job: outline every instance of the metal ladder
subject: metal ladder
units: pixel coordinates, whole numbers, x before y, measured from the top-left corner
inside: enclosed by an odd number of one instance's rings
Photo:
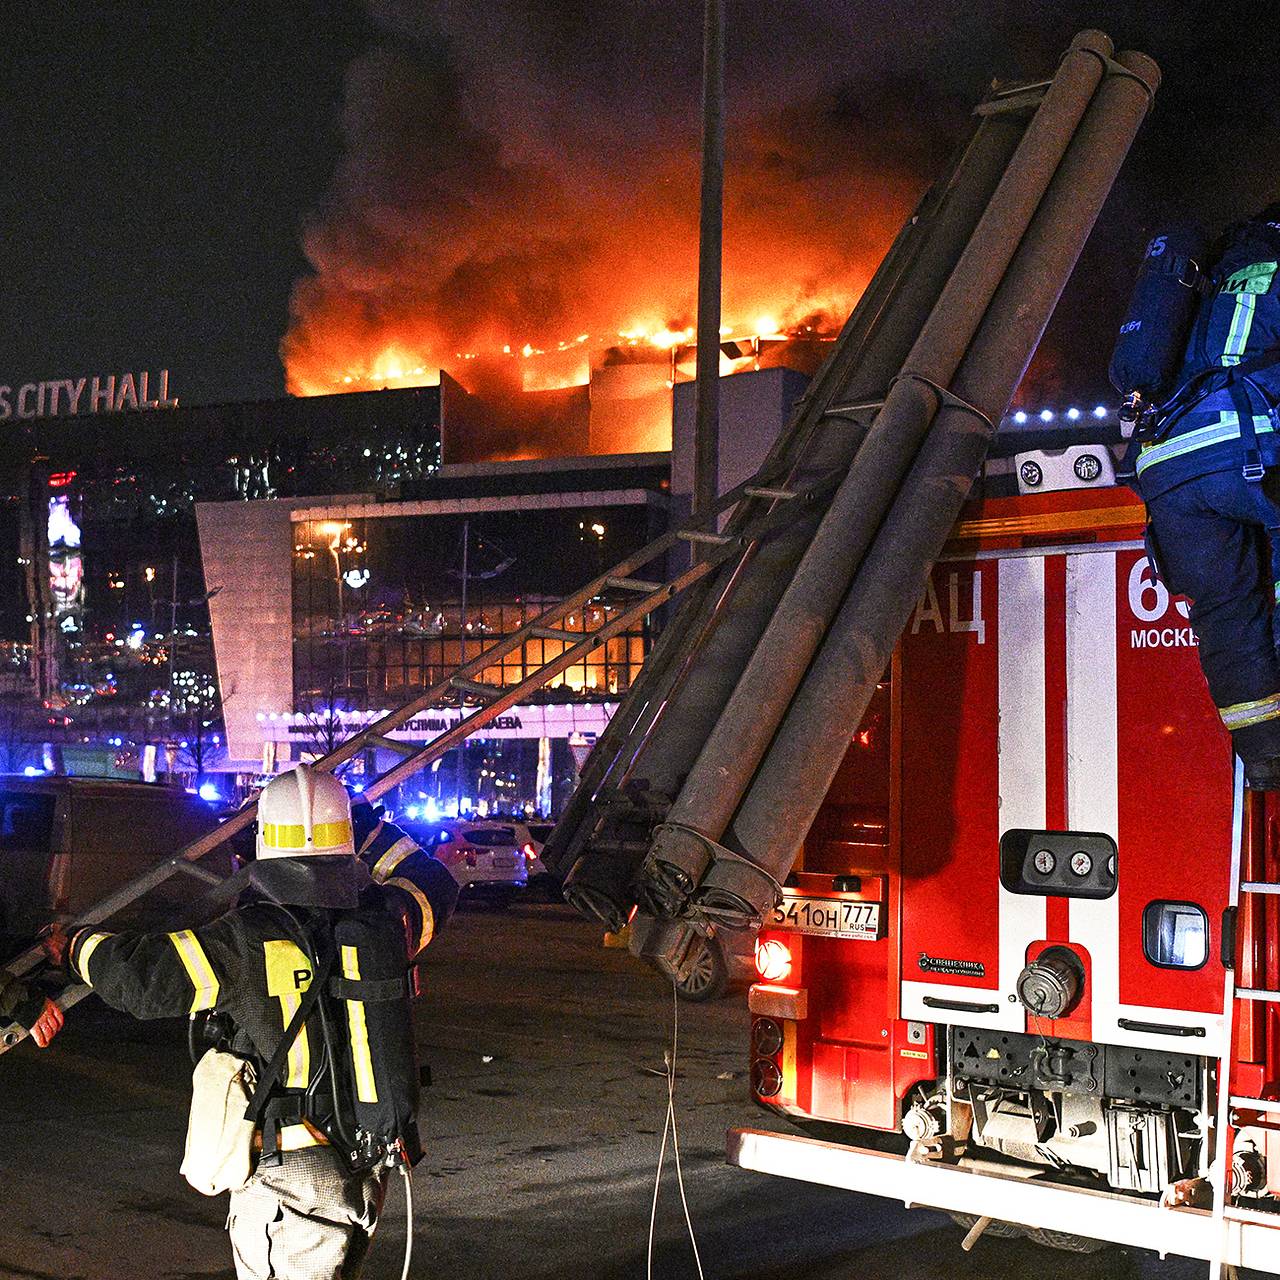
[[[1246,834],[1245,811],[1247,800],[1243,762],[1237,757],[1234,765],[1232,836],[1228,901],[1229,916],[1235,924],[1230,953],[1224,948],[1225,965],[1222,1032],[1219,1046],[1214,1154],[1208,1177],[1213,1190],[1212,1243],[1209,1261],[1209,1280],[1234,1280],[1237,1268],[1227,1260],[1230,1250],[1229,1232],[1232,1224],[1259,1220],[1274,1229],[1280,1229],[1280,1215],[1263,1215],[1229,1204],[1231,1177],[1229,1163],[1232,1146],[1230,1135],[1239,1112],[1280,1117],[1280,1101],[1231,1094],[1231,1077],[1235,1054],[1235,1014],[1237,1001],[1245,1000],[1280,1006],[1280,990],[1238,986],[1239,907],[1242,895],[1280,895],[1280,882],[1262,880],[1241,881]]]
[[[340,743],[314,766],[331,773],[369,746],[397,753],[402,759],[365,788],[364,795],[373,801],[425,768],[502,713],[604,644],[731,560],[742,557],[761,538],[791,517],[796,508],[829,495],[839,478],[833,475],[804,490],[791,488],[778,478],[777,459],[771,455],[757,474],[724,494],[712,507],[636,551],[511,634],[499,640],[400,707]],[[209,887],[222,884],[225,878],[199,861],[255,821],[256,801],[252,801],[216,829],[194,841],[81,914],[74,923],[82,927],[104,922],[176,875],[188,875]],[[389,737],[423,711],[447,700],[461,703],[467,711],[456,725],[421,747]],[[533,640],[562,644],[562,651],[550,658],[542,645],[543,660],[521,682],[507,686],[483,682],[483,673]],[[632,600],[591,631],[584,611],[582,631],[567,629],[566,621],[603,594]],[[691,564],[658,581],[636,574],[683,543],[693,551]],[[4,965],[15,976],[27,975],[45,963],[44,951],[36,944]],[[56,1002],[66,1011],[90,993],[88,986],[71,985],[61,993]],[[727,532],[717,532],[717,518],[734,507],[753,512],[752,518],[733,520]],[[27,1037],[16,1024],[0,1036],[0,1055]]]

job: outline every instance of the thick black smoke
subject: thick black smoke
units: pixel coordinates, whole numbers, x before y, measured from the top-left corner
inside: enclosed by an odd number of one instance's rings
[[[528,343],[550,349],[590,332],[593,341],[631,326],[652,330],[691,323],[695,265],[700,5],[668,0],[602,5],[584,0],[483,4],[475,0],[369,0],[380,37],[349,70],[342,123],[345,151],[326,204],[304,234],[314,274],[298,283],[283,352],[293,390],[317,391],[420,363],[458,368],[463,354]],[[1092,24],[1160,61],[1166,82],[1124,177],[1057,318],[1034,379],[1045,396],[1096,389],[1106,360],[1106,336],[1126,294],[1135,256],[1152,223],[1170,212],[1193,212],[1216,224],[1280,194],[1280,148],[1270,34],[1257,26],[1258,5],[935,2],[906,9],[850,0],[802,0],[766,6],[730,1],[725,260],[725,318],[743,324],[764,311],[785,324],[846,311],[916,198],[966,128],[967,111],[990,79],[1048,75],[1074,31]]]

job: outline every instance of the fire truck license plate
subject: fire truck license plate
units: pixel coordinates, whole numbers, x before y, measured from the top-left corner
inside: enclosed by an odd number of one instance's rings
[[[783,928],[799,933],[854,940],[876,940],[880,937],[881,908],[880,903],[799,895],[783,891],[783,901],[774,910],[766,927]]]

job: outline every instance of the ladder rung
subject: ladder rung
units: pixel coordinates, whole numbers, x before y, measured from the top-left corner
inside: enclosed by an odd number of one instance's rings
[[[1280,894],[1280,882],[1243,882],[1240,886],[1241,893],[1262,894]]]
[[[367,740],[370,745],[397,753],[407,758],[418,753],[420,748],[410,743],[393,739],[380,734],[369,734]]]
[[[703,543],[713,545],[726,545],[737,540],[732,536],[704,530],[680,530],[678,536],[691,543]]]
[[[789,500],[800,496],[796,491],[787,489],[767,487],[757,487],[749,486],[744,489],[744,493],[747,497],[780,500]]]
[[[494,686],[466,679],[455,675],[449,680],[452,687],[462,692],[491,700],[499,696],[502,691]]]
[[[1259,989],[1251,988],[1237,988],[1235,992],[1236,998],[1246,1000],[1265,1002],[1280,1003],[1280,990]]]
[[[551,627],[533,626],[530,632],[532,637],[545,640],[556,640],[571,644],[576,644],[583,640],[590,633],[568,631]]]
[[[1241,1110],[1265,1114],[1280,1114],[1280,1101],[1256,1099],[1238,1096],[1231,1096],[1230,1105],[1234,1108]]]
[[[622,577],[608,577],[605,581],[606,587],[621,590],[626,590],[645,593],[650,593],[660,590],[666,584],[636,578]]]

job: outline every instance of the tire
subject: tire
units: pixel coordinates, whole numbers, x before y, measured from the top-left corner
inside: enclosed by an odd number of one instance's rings
[[[686,978],[675,985],[678,997],[689,1002],[707,1002],[721,998],[726,994],[729,986],[728,966],[720,946],[716,941],[703,939],[698,953]]]
[[[1092,1254],[1108,1248],[1114,1247],[1112,1242],[1046,1229],[1026,1228],[1025,1233],[1027,1238],[1033,1242],[1047,1248],[1082,1254]]]
[[[994,1219],[982,1234],[1003,1239],[1015,1239],[1030,1235],[1030,1230],[1014,1224]],[[975,1224],[978,1220],[977,1216],[953,1212],[948,1216],[967,1233]]]

